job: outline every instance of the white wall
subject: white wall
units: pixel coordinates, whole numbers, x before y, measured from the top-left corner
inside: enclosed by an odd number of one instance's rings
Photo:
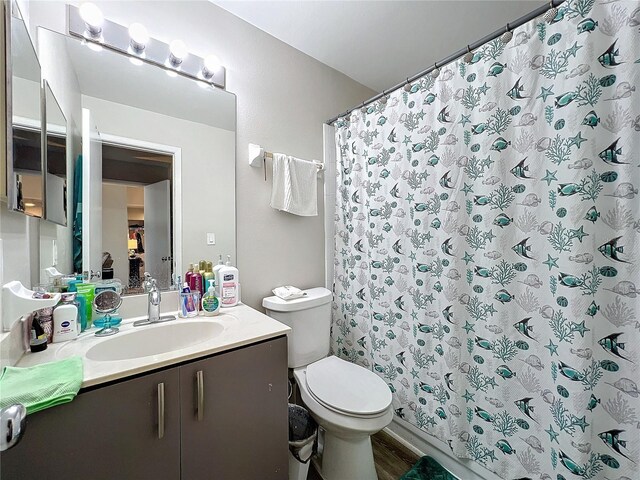
[[[106,18],[125,25],[138,21],[146,25],[152,37],[168,42],[175,38],[182,38],[193,53],[203,56],[214,52],[227,68],[227,90],[237,95],[236,180],[237,215],[237,263],[241,275],[243,302],[260,309],[262,297],[270,294],[270,289],[278,285],[293,284],[303,288],[324,284],[324,208],[320,197],[318,217],[297,217],[272,210],[269,205],[271,187],[269,182],[265,183],[262,170],[250,168],[247,161],[247,146],[249,142],[261,144],[269,151],[282,152],[308,159],[322,159],[322,122],[336,114],[372,96],[373,91],[263,32],[209,2],[96,1]],[[47,2],[31,0],[29,14],[31,26],[41,25],[65,33],[65,1]],[[185,218],[186,229],[192,228]]]
[[[102,190],[102,249],[111,254],[113,260],[114,278],[118,278],[126,285],[128,284],[129,270],[128,251],[127,247],[128,231],[127,204],[127,187],[122,185],[109,184],[103,183]]]

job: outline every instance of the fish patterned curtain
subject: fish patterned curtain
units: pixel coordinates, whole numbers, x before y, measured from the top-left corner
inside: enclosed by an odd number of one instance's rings
[[[640,466],[640,167],[640,2],[572,0],[561,5],[551,23],[538,18],[515,30],[508,45],[497,39],[476,50],[469,62],[461,60],[443,67],[437,79],[429,75],[336,122],[337,166],[337,200],[332,348],[336,355],[376,371],[391,389],[396,416],[438,439],[457,456],[471,459],[506,479],[637,479]]]

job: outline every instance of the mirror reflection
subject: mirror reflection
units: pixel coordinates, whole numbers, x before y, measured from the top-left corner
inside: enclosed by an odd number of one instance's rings
[[[235,257],[235,142],[236,108],[234,95],[179,75],[170,76],[164,69],[138,61],[134,63],[125,55],[40,28],[38,37],[46,78],[66,77],[73,80],[64,85],[52,85],[53,94],[68,101],[63,107],[81,128],[82,154],[75,160],[73,178],[68,178],[72,206],[73,254],[74,270],[97,282],[113,282],[122,286],[124,294],[141,293],[145,273],[151,274],[161,289],[171,288],[185,272],[187,264],[201,260],[214,261],[221,255]],[[189,236],[183,235],[182,224],[189,224]],[[206,241],[211,232],[215,239],[213,243]],[[41,271],[52,265],[40,265]]]
[[[65,226],[67,222],[67,150],[67,123],[63,113],[48,83],[45,80],[44,85],[46,121],[46,147],[45,190],[46,194],[45,215],[46,220]]]
[[[157,152],[140,150],[122,145],[102,145],[102,204],[103,208],[102,241],[103,256],[102,275],[103,280],[117,278],[122,282],[125,293],[143,293],[142,284],[145,272],[149,272],[156,280],[159,288],[168,289],[171,285],[172,265],[172,221],[171,217],[173,166],[173,155]]]
[[[11,72],[11,104],[12,118],[10,119],[13,131],[12,160],[8,162],[7,180],[8,188],[9,207],[32,216],[41,217],[43,209],[42,146],[42,121],[41,68],[25,23],[21,17],[17,5],[13,4],[10,28],[11,32],[11,62],[9,67]]]

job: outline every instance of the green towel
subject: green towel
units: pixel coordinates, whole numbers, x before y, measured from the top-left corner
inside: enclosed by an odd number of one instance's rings
[[[5,367],[0,378],[0,408],[19,403],[25,406],[28,414],[58,405],[72,401],[80,389],[83,378],[83,366],[81,357],[72,357],[67,359],[26,368],[10,367]]]

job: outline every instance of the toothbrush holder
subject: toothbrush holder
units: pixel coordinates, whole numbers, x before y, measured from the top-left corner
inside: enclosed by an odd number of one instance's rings
[[[179,296],[178,316],[182,318],[188,318],[195,317],[199,314],[200,306],[200,301],[201,295],[199,291],[194,292],[181,292]]]

